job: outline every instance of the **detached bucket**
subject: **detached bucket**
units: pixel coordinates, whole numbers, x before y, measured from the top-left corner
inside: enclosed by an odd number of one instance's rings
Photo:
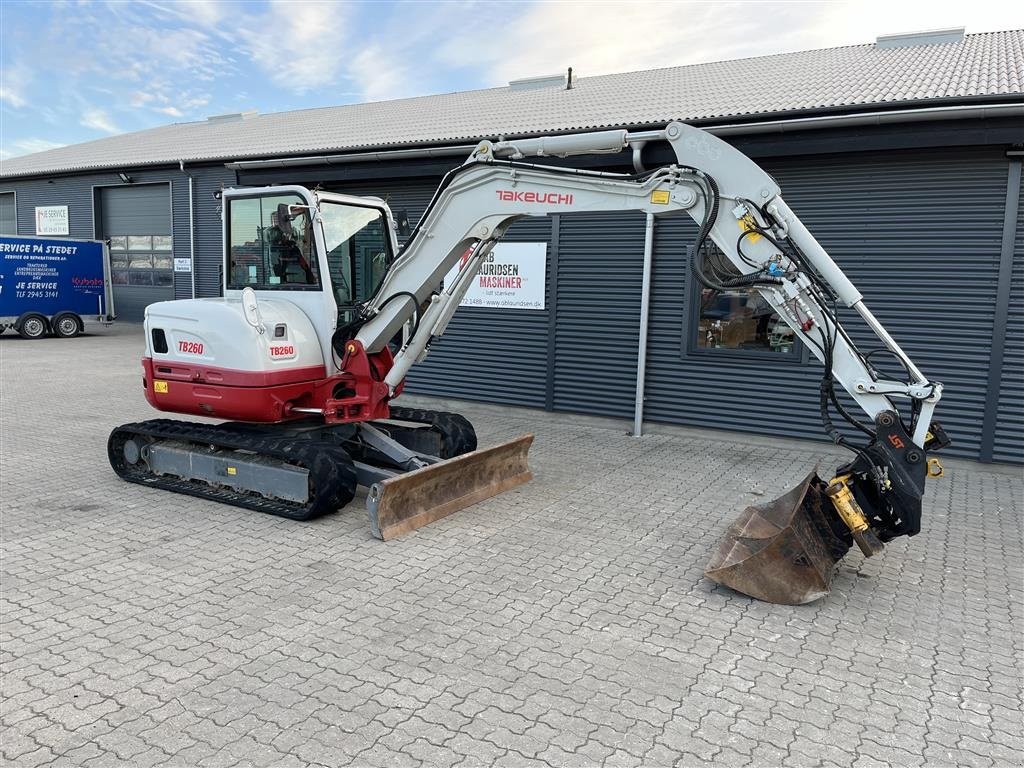
[[[847,528],[835,512],[823,489],[825,485],[814,471],[803,482],[776,500],[747,508],[728,529],[718,552],[708,565],[705,575],[712,580],[755,598],[768,602],[791,605],[808,603],[827,595],[836,564],[850,548],[852,539]]]

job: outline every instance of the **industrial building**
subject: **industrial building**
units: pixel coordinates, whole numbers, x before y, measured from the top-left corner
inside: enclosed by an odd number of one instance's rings
[[[608,128],[644,129],[678,119],[706,128],[745,152],[778,179],[788,202],[862,291],[868,304],[923,370],[946,387],[939,416],[955,443],[948,453],[985,461],[1024,462],[1024,207],[1020,205],[1024,128],[1024,30],[965,35],[962,29],[881,38],[870,44],[605,76],[530,78],[500,88],[274,114],[239,113],[122,135],[3,161],[0,165],[0,233],[34,235],[38,208],[66,208],[67,236],[109,240],[119,319],[138,322],[148,303],[174,298],[218,296],[222,281],[222,232],[215,192],[225,186],[299,183],[359,195],[379,195],[415,222],[443,174],[463,160],[478,140]],[[539,307],[466,306],[408,381],[411,392],[589,414],[644,420],[783,436],[823,438],[818,409],[819,364],[746,295],[702,292],[686,266],[696,227],[687,219],[657,219],[647,304],[643,280],[645,219],[642,215],[562,214],[516,223],[506,240],[545,245],[534,283],[543,285]],[[572,159],[575,165],[627,171],[633,160],[626,154]],[[645,359],[638,361],[642,327],[647,345]],[[645,163],[665,161],[653,147]]]

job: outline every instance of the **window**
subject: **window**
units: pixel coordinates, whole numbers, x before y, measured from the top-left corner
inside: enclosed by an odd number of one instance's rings
[[[386,221],[382,211],[376,208],[346,205],[324,201],[320,207],[323,222],[328,266],[336,300],[340,308],[363,302],[373,295],[386,274],[390,264],[390,253]]]
[[[135,235],[114,235],[110,237],[110,248],[112,279],[114,284],[121,285],[165,287],[173,285],[173,269],[172,240],[171,236]]]
[[[228,289],[251,287],[258,290],[319,290],[320,285],[311,218],[304,199],[294,194],[232,199],[229,205],[229,222]]]
[[[694,309],[691,325],[690,350],[715,354],[726,353],[752,355],[786,356],[796,360],[802,358],[802,351],[795,342],[795,334],[789,326],[774,310],[758,290],[751,288],[738,288],[719,291],[705,287],[694,277]],[[706,272],[718,282],[740,274],[716,247],[710,247],[704,258]]]
[[[721,292],[703,288],[699,292],[699,312],[697,328],[696,349],[709,349],[755,350],[787,354],[794,353],[795,336],[793,331],[775,312],[759,292],[753,289],[740,289]]]

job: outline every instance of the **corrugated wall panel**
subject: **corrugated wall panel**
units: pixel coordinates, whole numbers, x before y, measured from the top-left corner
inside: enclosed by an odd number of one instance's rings
[[[14,235],[18,235],[18,230],[16,208],[16,194],[12,192],[4,192],[0,194],[0,234]]]
[[[554,409],[623,417],[632,416],[635,390],[645,223],[645,216],[639,213],[562,215],[560,225],[555,339]]]
[[[115,173],[80,176],[64,177],[55,180],[43,179],[7,181],[4,186],[17,192],[17,212],[19,233],[26,236],[35,236],[35,206],[67,205],[69,210],[69,238],[94,239],[93,198],[93,186],[100,184],[121,184]]]
[[[221,296],[222,290],[223,248],[222,235],[223,231],[220,213],[221,202],[213,196],[223,187],[236,186],[234,173],[221,166],[187,169],[194,178],[193,192],[195,228],[195,257],[196,296],[203,298]],[[187,252],[188,239],[187,194],[187,178],[186,180],[186,201],[183,215],[176,215],[176,225],[183,222],[184,230],[180,240]]]
[[[514,310],[462,307],[456,313],[445,334],[433,344],[426,360],[413,368],[407,379],[408,392],[534,407],[544,407],[547,373],[547,349],[549,330],[549,310]],[[406,210],[414,227],[430,201],[439,179],[421,182],[379,182],[339,187],[337,191],[360,195],[376,195],[385,199],[393,211]],[[523,219],[514,224],[504,238],[504,242],[550,242],[551,222],[545,218]],[[545,306],[550,307],[550,257]]]
[[[998,402],[993,458],[998,461],[1024,462],[1024,180],[1022,180],[1018,207],[1011,287],[1001,383]]]
[[[949,454],[977,456],[980,444],[999,255],[1007,162],[998,149],[968,149],[955,152],[897,152],[868,156],[830,156],[777,160],[763,164],[779,181],[788,202],[863,293],[869,306],[926,374],[947,386],[939,417],[956,442]],[[647,416],[656,420],[774,434],[822,437],[816,402],[819,365],[769,360],[748,361],[681,354],[681,341],[672,342],[672,332],[679,328],[689,287],[685,283],[684,245],[693,237],[693,227],[673,222],[659,222],[649,365]],[[861,322],[842,316],[858,339],[866,337]]]

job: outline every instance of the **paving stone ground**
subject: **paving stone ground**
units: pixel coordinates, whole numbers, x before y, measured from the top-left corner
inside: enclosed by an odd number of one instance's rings
[[[590,766],[867,766],[1020,765],[1022,737],[1022,500],[1020,472],[953,461],[946,479],[929,483],[924,532],[867,561],[853,551],[840,567],[831,596],[807,607],[767,606],[703,580],[703,569],[729,519],[742,507],[792,486],[825,453],[827,466],[841,456],[814,443],[745,441],[741,435],[670,430],[633,439],[621,424],[488,406],[466,406],[485,446],[530,430],[536,433],[533,482],[391,543],[371,539],[361,498],[343,512],[303,524],[123,483],[107,466],[104,441],[113,425],[153,416],[142,395],[139,327],[125,325],[87,338],[37,341],[0,337],[2,441],[2,756],[10,766]]]

